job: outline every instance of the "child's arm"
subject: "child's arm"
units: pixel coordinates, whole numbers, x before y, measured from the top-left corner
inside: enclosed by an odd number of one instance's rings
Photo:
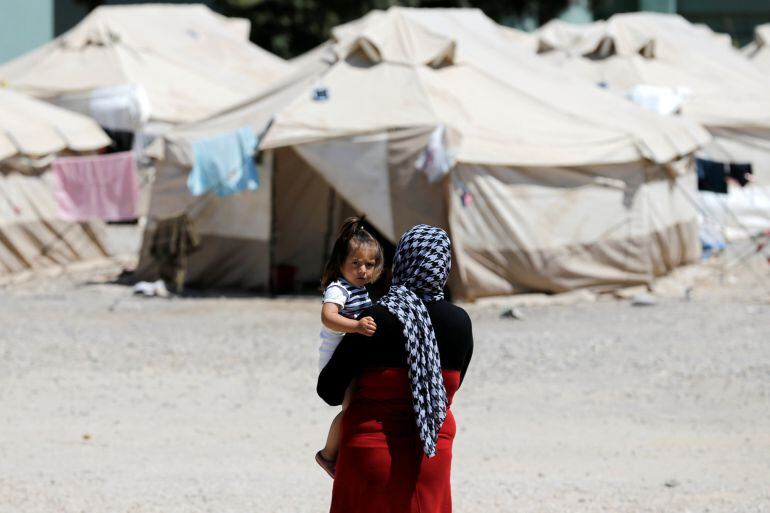
[[[358,333],[368,336],[372,336],[376,330],[376,324],[372,318],[368,316],[357,320],[347,318],[339,314],[340,306],[334,303],[328,302],[323,304],[321,317],[323,325],[332,330],[344,333]]]

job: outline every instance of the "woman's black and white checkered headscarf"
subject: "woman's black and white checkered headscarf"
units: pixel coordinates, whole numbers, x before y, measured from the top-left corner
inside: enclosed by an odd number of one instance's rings
[[[447,397],[442,374],[439,353],[433,327],[424,302],[433,302],[443,299],[443,291],[451,266],[451,249],[448,235],[444,230],[422,224],[413,227],[401,237],[393,260],[393,279],[390,291],[378,301],[398,318],[403,326],[403,333],[406,340],[407,362],[413,397],[413,403],[419,435],[426,455],[430,457],[435,456],[438,433],[446,417]]]

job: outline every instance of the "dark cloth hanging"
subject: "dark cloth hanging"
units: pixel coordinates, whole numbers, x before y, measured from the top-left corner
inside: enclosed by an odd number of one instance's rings
[[[160,265],[160,278],[174,284],[177,293],[182,292],[187,264],[187,256],[198,248],[200,244],[200,239],[188,215],[184,214],[176,217],[160,220],[152,237],[150,248],[150,254]]]
[[[114,153],[128,151],[132,150],[133,147],[134,133],[129,131],[115,130],[104,128],[103,129],[111,139],[111,144],[105,149],[105,153]]]
[[[752,166],[750,163],[730,163],[729,168],[729,176],[738,182],[742,188],[743,187],[750,182],[750,177],[753,173]]]
[[[171,259],[186,255],[198,248],[200,240],[192,222],[186,214],[175,217],[160,220],[157,225],[152,240],[150,252],[153,257],[159,260]]]
[[[698,178],[698,189],[704,191],[708,191],[725,194],[728,192],[726,178],[730,166],[722,162],[718,162],[700,158],[696,158],[696,166]]]

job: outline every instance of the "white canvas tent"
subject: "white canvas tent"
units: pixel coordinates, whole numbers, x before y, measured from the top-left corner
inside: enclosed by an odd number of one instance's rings
[[[571,25],[560,21],[550,22],[536,32],[537,46],[541,56],[565,70],[601,85],[621,96],[633,94],[633,88],[651,86],[679,97],[681,116],[697,121],[709,130],[714,140],[699,152],[699,156],[716,161],[751,163],[756,183],[747,188],[732,187],[728,197],[714,197],[708,193],[701,195],[703,206],[725,226],[729,237],[744,237],[752,231],[767,228],[770,224],[770,91],[767,80],[755,66],[730,44],[729,37],[713,33],[708,27],[692,25],[680,16],[650,13],[617,14],[608,20],[584,26]]]
[[[60,265],[109,255],[104,240],[103,223],[97,221],[76,223],[58,219],[49,166],[54,154],[64,152],[88,152],[108,145],[110,140],[94,121],[85,117],[11,91],[0,89],[0,279],[22,271],[30,271],[52,265]]]
[[[255,91],[287,73],[291,68],[284,61],[248,42],[250,25],[247,20],[226,18],[201,5],[144,4],[104,6],[96,8],[74,28],[47,44],[0,66],[0,81],[17,90],[52,101],[95,117],[122,120],[130,126],[112,126],[108,128],[133,131],[146,122],[176,124],[203,118],[240,102],[253,95]],[[111,109],[118,109],[118,113],[110,115]]]
[[[110,140],[101,128],[91,119],[45,103],[7,89],[0,88],[0,161],[15,157],[38,158],[67,150],[78,152],[92,151],[110,145]]]
[[[748,45],[743,50],[744,54],[751,59],[754,64],[764,73],[766,77],[770,80],[770,23],[757,26],[755,29],[754,41]]]
[[[275,118],[263,144],[263,174],[271,178],[274,203],[261,211],[263,255],[269,249],[271,222],[274,236],[271,258],[259,261],[265,278],[269,264],[295,266],[303,283],[317,281],[332,232],[345,211],[365,212],[374,226],[393,243],[411,225],[423,221],[448,228],[455,247],[454,293],[468,298],[527,290],[561,291],[582,286],[609,286],[645,282],[699,256],[696,215],[687,197],[693,188],[690,156],[709,136],[698,124],[656,116],[554,68],[512,45],[504,31],[476,9],[432,10],[393,8],[336,28],[331,42],[306,61],[305,77],[219,117],[167,135],[163,149],[157,149],[159,177],[149,218],[173,214],[160,205],[175,196],[176,212],[188,211],[210,230],[212,215],[234,230],[244,230],[244,222],[235,223],[236,205],[259,205],[257,195],[209,202],[205,209],[186,196],[183,180],[190,166],[190,137],[249,123],[257,129],[274,113]],[[446,127],[445,143],[455,154],[455,165],[444,179],[432,184],[414,165],[437,127]],[[234,257],[211,247],[191,256],[190,283],[202,282],[248,257]],[[153,265],[145,250],[137,273],[150,278]],[[155,202],[156,191],[165,199]]]
[[[253,99],[208,120],[178,127],[156,140],[146,153],[153,157],[156,174],[152,186],[146,226],[136,275],[142,279],[158,279],[158,264],[149,254],[152,239],[159,221],[187,213],[192,218],[201,241],[201,247],[188,258],[187,283],[198,287],[224,287],[250,289],[265,289],[269,283],[271,222],[272,216],[272,172],[268,161],[260,167],[260,187],[255,191],[224,198],[209,195],[193,198],[186,186],[187,177],[193,165],[192,141],[237,129],[248,125],[258,134],[264,132],[274,114],[298,97],[309,90],[316,77],[329,66],[319,58],[312,60]]]

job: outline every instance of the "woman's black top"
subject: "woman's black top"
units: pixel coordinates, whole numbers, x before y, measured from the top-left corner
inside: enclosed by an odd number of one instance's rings
[[[328,363],[321,372],[318,379],[317,392],[324,401],[331,405],[338,405],[342,403],[345,392],[351,381],[364,369],[380,367],[407,367],[407,356],[402,325],[398,319],[383,306],[377,305],[360,313],[361,317],[370,316],[375,320],[378,328],[372,337],[356,334],[348,334],[343,338]],[[426,308],[432,322],[438,347],[442,369],[460,371],[460,378],[462,382],[472,355],[473,348],[472,325],[469,317],[463,309],[447,301],[442,300],[434,303],[426,303]]]

